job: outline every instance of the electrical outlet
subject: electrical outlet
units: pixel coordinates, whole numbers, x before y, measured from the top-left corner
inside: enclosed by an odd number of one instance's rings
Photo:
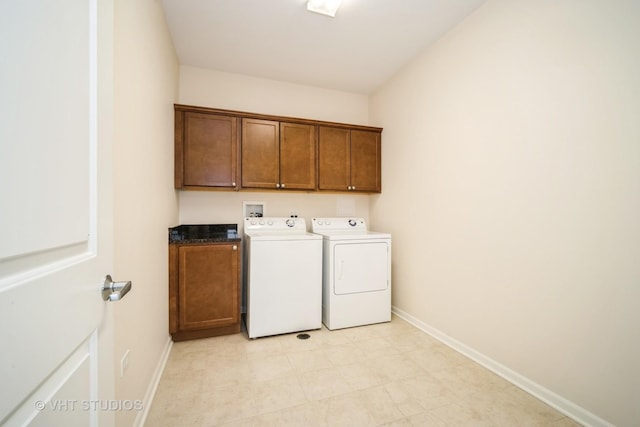
[[[124,354],[121,359],[121,367],[120,376],[123,377],[129,366],[129,362],[130,350],[128,349]]]

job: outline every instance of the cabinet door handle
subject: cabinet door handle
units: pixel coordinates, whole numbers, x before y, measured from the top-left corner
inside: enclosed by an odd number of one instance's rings
[[[356,190],[356,187],[354,186],[351,187],[352,190]]]
[[[238,247],[236,246],[238,245],[233,245],[232,248],[232,250],[236,251]]]
[[[350,186],[348,186],[348,190],[351,190],[353,188]]]
[[[280,184],[278,182],[276,185],[276,188],[280,188]]]
[[[236,182],[232,182],[232,186],[235,187],[236,186]]]
[[[283,184],[285,183],[281,184],[281,188],[285,188],[285,184]]]

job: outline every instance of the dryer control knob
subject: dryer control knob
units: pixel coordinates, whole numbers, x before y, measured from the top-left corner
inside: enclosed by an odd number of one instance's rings
[[[295,219],[291,218],[290,218],[286,220],[286,225],[289,227],[294,227],[295,225]]]
[[[262,220],[260,220],[259,223],[260,225],[264,225],[266,223]]]
[[[352,219],[348,219],[350,220],[348,221],[349,225],[353,227],[354,225],[355,227],[357,223],[356,220]]]
[[[318,226],[319,225],[322,225],[324,223],[321,221],[317,221]]]
[[[269,225],[273,225],[273,221],[270,220],[266,223]]]

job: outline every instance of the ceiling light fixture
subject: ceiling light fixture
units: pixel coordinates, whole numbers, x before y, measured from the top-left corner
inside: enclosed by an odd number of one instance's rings
[[[342,0],[308,0],[307,5],[307,10],[313,12],[329,16],[334,17],[339,7]]]

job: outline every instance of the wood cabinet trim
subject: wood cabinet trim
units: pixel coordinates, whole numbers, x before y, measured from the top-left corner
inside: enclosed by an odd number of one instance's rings
[[[182,188],[183,184],[184,162],[183,164],[184,146],[184,111],[176,110],[174,114],[175,118],[174,133],[175,142],[174,149],[174,184],[175,188]]]
[[[347,124],[343,123],[308,119],[284,116],[279,116],[231,110],[219,109],[178,104],[174,104],[175,111],[187,111],[232,116],[240,118],[248,118],[275,121],[325,126],[334,127],[382,132],[382,128],[363,125]]]

